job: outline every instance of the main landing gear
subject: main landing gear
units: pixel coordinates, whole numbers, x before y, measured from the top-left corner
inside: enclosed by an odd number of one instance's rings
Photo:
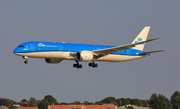
[[[24,63],[27,64],[28,64],[28,59],[27,61],[28,57],[27,56],[23,56],[23,59],[25,59]]]
[[[98,66],[99,65],[95,63],[94,59],[93,58],[92,63],[87,64],[89,65],[89,67],[97,68]]]
[[[73,64],[73,67],[80,68],[82,68],[82,65],[78,63],[80,62],[76,61],[77,64]]]
[[[78,63],[80,62],[76,61],[76,64],[73,64],[73,67],[76,68],[82,68],[82,65]],[[96,68],[98,67],[98,64],[97,64],[93,62],[88,64],[90,68],[91,67]]]
[[[98,67],[98,64],[97,64],[93,62],[88,64],[90,68],[91,67],[96,68]]]

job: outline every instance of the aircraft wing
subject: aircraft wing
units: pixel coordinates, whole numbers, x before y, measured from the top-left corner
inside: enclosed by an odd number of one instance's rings
[[[143,41],[136,43],[126,45],[114,47],[105,49],[96,50],[92,50],[93,54],[95,57],[95,59],[102,57],[111,53],[118,52],[120,52],[122,50],[129,49],[135,47],[137,45],[152,41],[162,38],[163,37],[159,37],[157,38],[151,39],[144,41]]]

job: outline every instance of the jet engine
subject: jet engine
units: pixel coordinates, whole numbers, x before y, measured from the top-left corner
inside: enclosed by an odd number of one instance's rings
[[[82,52],[77,52],[75,57],[77,61],[92,61],[93,59],[93,55],[91,51],[80,51]]]
[[[47,58],[45,59],[46,63],[52,64],[56,64],[61,62],[63,60],[61,59],[57,59],[51,58]]]

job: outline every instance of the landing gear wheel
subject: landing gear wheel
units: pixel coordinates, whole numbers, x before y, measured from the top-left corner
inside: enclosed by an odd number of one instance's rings
[[[24,63],[27,64],[28,64],[28,60],[25,60]]]
[[[98,64],[94,64],[94,67],[98,67]]]
[[[77,68],[82,68],[82,65],[78,65]]]
[[[98,64],[90,63],[89,62],[89,66],[94,68],[98,67]]]
[[[79,68],[82,68],[82,65],[79,65]]]
[[[73,67],[77,67],[79,65],[77,64],[73,64]]]
[[[92,63],[87,64],[91,67],[92,65]]]
[[[78,64],[73,64],[74,69],[75,67],[78,68],[82,68],[82,65],[78,63],[80,62],[76,61],[77,63]]]

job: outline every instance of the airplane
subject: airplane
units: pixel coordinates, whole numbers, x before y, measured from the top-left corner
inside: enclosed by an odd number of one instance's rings
[[[24,63],[27,64],[28,62],[28,58],[44,58],[46,63],[52,64],[56,64],[61,62],[63,60],[75,60],[76,64],[73,64],[73,67],[78,68],[82,68],[82,65],[78,63],[81,62],[91,62],[87,65],[94,68],[98,67],[98,64],[94,62],[96,61],[117,62],[129,61],[132,60],[142,58],[148,56],[152,53],[161,52],[166,50],[163,50],[153,51],[147,52],[143,51],[146,42],[148,42],[156,40],[162,38],[162,37],[146,40],[151,26],[147,26],[143,28],[143,29],[133,41],[131,44],[124,45],[120,46],[112,46],[102,45],[84,44],[80,44],[61,42],[50,42],[36,41],[26,42],[19,45],[13,52],[14,54],[22,57],[25,59]]]

